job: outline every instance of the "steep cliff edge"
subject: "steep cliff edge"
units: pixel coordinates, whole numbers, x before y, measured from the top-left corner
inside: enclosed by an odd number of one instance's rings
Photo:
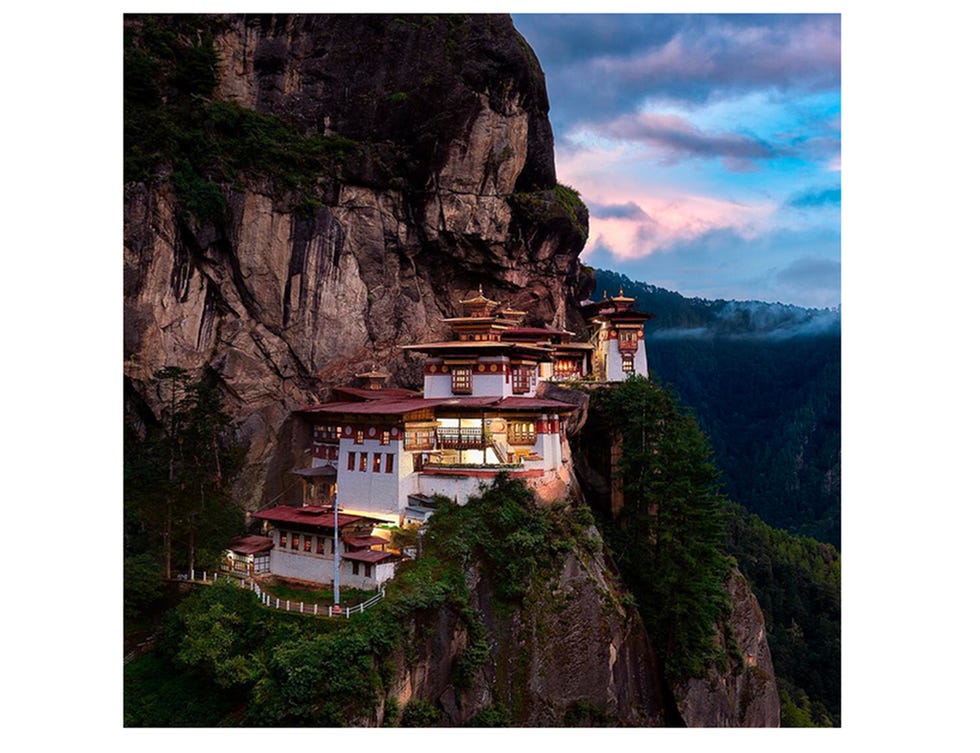
[[[447,334],[439,318],[454,315],[454,304],[482,284],[487,295],[528,311],[531,322],[582,326],[574,302],[587,284],[577,258],[587,235],[588,212],[571,191],[555,185],[552,138],[543,75],[533,53],[505,16],[325,16],[127,17],[127,167],[124,225],[124,370],[129,414],[159,414],[160,402],[149,387],[154,371],[166,365],[181,366],[219,385],[249,447],[248,468],[238,489],[250,507],[279,493],[282,473],[291,466],[289,412],[314,398],[320,385],[343,383],[360,370],[384,364],[399,384],[414,386],[421,379],[417,357],[406,357],[397,346]],[[255,153],[268,144],[274,150],[268,165]],[[183,141],[169,135],[181,128],[194,137]],[[174,127],[151,129],[160,120]]]

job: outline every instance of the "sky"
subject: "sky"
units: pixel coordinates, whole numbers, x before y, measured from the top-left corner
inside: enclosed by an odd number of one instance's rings
[[[534,49],[545,73],[550,103],[558,181],[577,189],[590,210],[590,236],[582,256],[583,262],[690,296],[780,302],[809,307],[837,307],[841,300],[841,27],[839,15],[680,15],[514,14],[514,24]]]

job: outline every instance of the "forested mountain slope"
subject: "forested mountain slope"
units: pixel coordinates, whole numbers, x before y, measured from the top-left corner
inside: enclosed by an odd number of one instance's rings
[[[646,342],[649,368],[663,383],[672,385],[683,402],[691,407],[710,439],[728,496],[771,525],[840,546],[840,312],[757,302],[711,301],[690,298],[604,270],[595,270],[596,296],[620,290],[636,299],[640,309],[657,315],[647,326]]]

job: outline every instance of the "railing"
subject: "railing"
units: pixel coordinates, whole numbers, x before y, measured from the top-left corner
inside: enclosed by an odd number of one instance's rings
[[[486,444],[486,437],[482,428],[478,427],[455,428],[449,427],[440,427],[437,431],[439,446],[443,449],[482,449]]]
[[[385,584],[380,584],[376,594],[362,603],[348,607],[335,607],[331,604],[321,604],[314,602],[297,601],[278,597],[265,591],[256,581],[249,579],[238,579],[243,589],[248,588],[258,597],[263,605],[269,608],[308,615],[323,617],[344,617],[349,619],[351,615],[361,613],[380,602],[386,595]],[[176,580],[202,585],[213,585],[219,579],[219,573],[195,570],[191,576],[184,573],[178,575]],[[233,583],[231,574],[225,573],[220,576]]]

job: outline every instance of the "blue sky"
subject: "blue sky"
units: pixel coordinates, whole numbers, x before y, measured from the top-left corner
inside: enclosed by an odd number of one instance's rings
[[[578,189],[590,209],[590,236],[582,260],[691,296],[772,301],[827,308],[840,304],[840,19],[839,15],[513,15],[515,25],[533,47],[545,72],[549,95],[559,181]]]

